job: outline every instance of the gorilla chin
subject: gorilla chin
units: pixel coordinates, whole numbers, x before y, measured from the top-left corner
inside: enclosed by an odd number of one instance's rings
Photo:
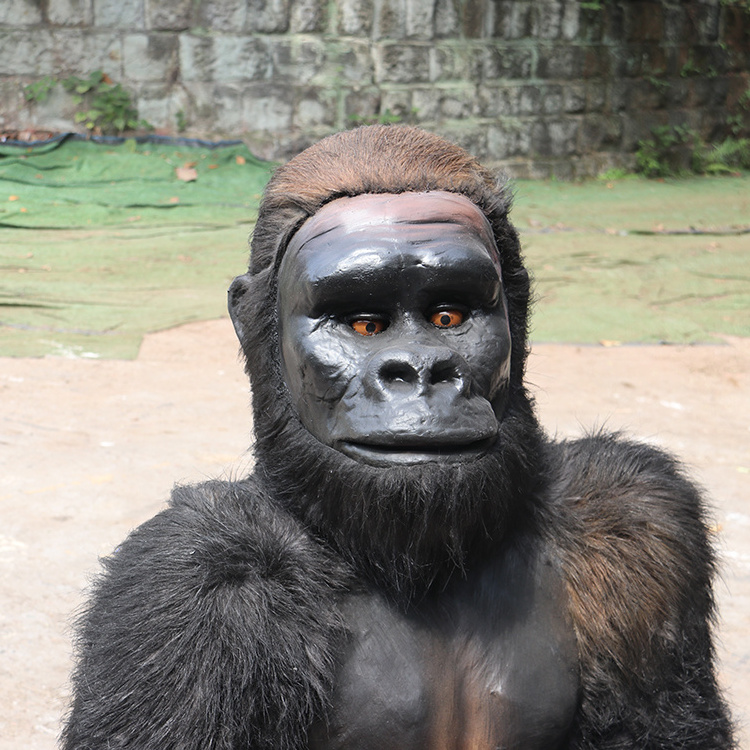
[[[420,460],[421,454],[401,451],[387,452],[398,460],[373,462],[374,451],[367,451],[366,460],[322,444],[292,415],[278,438],[258,447],[257,467],[284,505],[346,559],[357,575],[382,587],[396,601],[404,605],[420,600],[431,591],[444,589],[454,576],[465,577],[475,559],[479,559],[498,546],[508,528],[518,528],[531,511],[528,499],[537,493],[538,474],[530,469],[541,453],[542,436],[534,420],[508,411],[498,426],[497,438],[469,459],[461,451],[459,461],[448,455],[422,454],[430,460]]]

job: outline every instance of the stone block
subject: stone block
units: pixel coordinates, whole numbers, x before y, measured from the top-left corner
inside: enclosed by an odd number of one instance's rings
[[[599,112],[603,110],[607,104],[608,89],[608,85],[604,82],[593,80],[585,81],[586,109],[587,112]]]
[[[600,10],[595,9],[578,7],[578,31],[576,35],[577,41],[589,44],[597,44],[601,43],[604,36],[604,30],[608,21],[608,17],[611,11],[609,4]]]
[[[91,0],[48,0],[47,9],[47,18],[52,25],[67,26],[91,26],[93,19]]]
[[[692,83],[692,90],[689,99],[689,103],[691,107],[700,108],[711,108],[725,105],[729,91],[729,79],[723,76],[715,79],[695,79]]]
[[[580,17],[581,9],[579,0],[564,0],[561,14],[560,29],[560,37],[565,40],[569,41],[573,41],[579,38],[579,34],[581,30]]]
[[[539,0],[533,4],[531,28],[531,36],[536,39],[541,40],[554,40],[559,38],[561,33],[563,4],[558,0]]]
[[[624,33],[625,39],[632,42],[659,41],[664,38],[664,24],[663,3],[656,1],[632,1],[623,4],[624,14]]]
[[[553,156],[558,157],[573,154],[577,149],[577,142],[578,120],[573,118],[562,119],[536,120],[531,127],[531,153],[544,157]]]
[[[600,78],[609,76],[611,60],[610,57],[610,48],[604,45],[592,45],[583,48],[583,62],[582,77],[587,79],[594,78]]]
[[[524,0],[500,0],[495,3],[493,37],[506,40],[514,40],[528,38],[531,34],[533,19],[533,4]]]
[[[75,115],[79,107],[75,102],[72,95],[66,92],[61,85],[57,85],[50,92],[49,96],[44,102],[30,105],[28,109],[28,115],[29,125],[42,127],[62,132],[78,130],[81,126],[75,122]]]
[[[0,46],[0,76],[36,76],[51,75],[55,72],[54,61],[50,48],[51,40],[51,34],[47,29],[33,32],[22,30],[3,31]]]
[[[541,91],[541,112],[544,114],[561,114],[563,107],[563,88],[558,85],[544,86]]]
[[[144,0],[93,0],[93,24],[98,28],[106,28],[111,27],[131,31],[142,30],[145,26],[145,17]]]
[[[190,99],[183,86],[152,82],[144,84],[138,88],[137,97],[137,105],[139,117],[145,120],[158,129],[177,134],[179,125],[177,117],[177,112],[182,112],[187,121],[188,130],[195,124]]]
[[[579,150],[583,153],[605,149],[610,150],[618,146],[622,137],[622,119],[616,115],[590,114],[584,117],[580,125],[579,142]]]
[[[405,37],[412,39],[430,40],[434,38],[435,8],[434,0],[405,0]]]
[[[563,87],[562,94],[562,110],[567,113],[580,113],[586,111],[587,101],[587,97],[586,84],[579,82],[574,82]]]
[[[595,13],[602,18],[602,40],[608,42],[621,42],[625,41],[626,33],[626,21],[624,3],[606,3],[604,6],[604,12],[600,11],[589,11],[589,13]]]
[[[226,32],[241,32],[245,28],[247,13],[246,0],[205,0],[196,6],[196,25],[202,28]]]
[[[627,107],[630,111],[636,112],[646,110],[658,109],[664,106],[664,93],[662,89],[646,80],[636,80],[630,85],[628,94]]]
[[[606,109],[610,112],[614,113],[624,111],[629,100],[629,91],[633,81],[624,79],[614,80],[607,85],[607,100]]]
[[[405,10],[400,0],[380,0],[379,7],[379,12],[373,20],[372,35],[373,39],[387,39],[396,40],[405,38]]]
[[[482,81],[492,81],[514,79],[527,79],[531,77],[533,71],[534,53],[531,48],[506,45],[498,45],[485,49],[482,71]]]
[[[572,80],[582,77],[586,61],[586,50],[582,47],[567,45],[543,45],[538,48],[537,75],[541,78]]]
[[[663,125],[667,123],[667,115],[663,112],[644,112],[621,117],[622,127],[622,137],[620,141],[619,147],[621,151],[626,153],[635,151],[638,147],[640,141],[651,138],[653,134],[653,128]]]
[[[529,129],[523,120],[509,120],[502,123],[489,126],[487,134],[487,147],[492,159],[505,159],[529,155],[531,143]]]
[[[487,131],[488,125],[476,122],[452,121],[446,121],[433,128],[436,133],[459,145],[481,161],[485,161],[488,155],[487,142]]]
[[[349,39],[340,44],[326,44],[325,53],[325,65],[322,72],[328,79],[329,83],[343,78],[347,82],[359,85],[369,85],[373,83],[375,75],[375,65],[368,41]]]
[[[420,121],[433,121],[438,119],[440,112],[440,92],[435,86],[424,88],[418,88],[412,89],[412,94],[411,101],[413,109],[416,110],[416,114]]]
[[[463,119],[472,117],[478,114],[479,105],[477,99],[476,88],[470,84],[466,84],[463,86],[446,88],[441,91],[440,98],[440,117],[451,119]]]
[[[0,2],[0,24],[7,26],[16,27],[34,25],[42,22],[41,4],[35,0],[14,0],[10,2],[6,0],[5,2]]]
[[[243,108],[245,87],[241,85],[225,85],[213,85],[209,102],[202,101],[202,111],[209,116],[212,123],[212,132],[236,134],[241,132],[246,128],[247,118],[243,116]]]
[[[264,38],[249,36],[220,36],[212,37],[181,34],[179,38],[181,69],[181,76],[184,81],[213,81],[218,82],[263,80],[271,76],[272,64],[267,42]]]
[[[695,40],[699,43],[713,43],[719,40],[721,13],[723,3],[712,2],[710,3],[692,3],[688,17],[695,34]],[[743,9],[747,14],[747,7]]]
[[[253,32],[279,33],[288,31],[290,19],[290,0],[248,0],[246,20],[246,30]]]
[[[256,84],[243,88],[242,101],[242,121],[245,128],[251,131],[265,131],[271,133],[281,133],[292,127],[294,92],[291,86],[272,84]]]
[[[665,98],[665,105],[670,108],[675,107],[679,107],[685,105],[689,99],[691,89],[691,85],[689,81],[685,79],[679,79],[674,78],[662,81]]]
[[[687,21],[686,14],[686,9],[681,5],[664,7],[664,29],[662,41],[672,44],[677,44],[684,40],[687,32],[686,25]]]
[[[479,116],[491,118],[504,117],[512,117],[518,115],[520,110],[520,88],[515,85],[501,85],[491,86],[482,85],[477,91],[478,112]]]
[[[314,80],[322,71],[326,58],[326,51],[323,42],[317,39],[307,38],[285,37],[270,37],[265,41],[271,58],[271,69],[270,76],[276,81],[307,84]]]
[[[541,87],[534,85],[526,85],[519,88],[518,105],[517,110],[519,115],[523,115],[527,116],[540,114],[541,110],[542,92]]]
[[[338,103],[334,92],[312,88],[308,88],[298,93],[297,101],[294,108],[292,121],[293,127],[305,130],[322,126],[332,128],[336,126],[338,111]]]
[[[461,32],[463,37],[469,39],[479,39],[487,36],[491,36],[491,29],[488,29],[488,21],[493,15],[490,10],[492,0],[471,0],[464,3],[460,17],[461,23]]]
[[[145,0],[145,7],[146,25],[148,29],[161,30],[181,31],[189,29],[193,23],[192,14],[192,0],[170,0],[166,2],[162,0]]]
[[[326,11],[325,11],[327,4],[324,0],[295,0],[291,7],[289,32],[294,33],[313,33],[323,31],[325,27]]]
[[[458,0],[436,0],[434,14],[434,31],[435,37],[439,39],[455,37],[460,23],[460,11],[457,5]]]
[[[378,44],[373,51],[375,66],[375,82],[402,83],[424,83],[430,81],[430,66],[429,62],[430,54],[429,46],[414,44]]]
[[[456,47],[452,46],[430,46],[429,51],[429,80],[435,82],[449,81],[456,80],[458,76],[458,69],[457,52]]]
[[[385,92],[381,89],[374,87],[366,87],[368,88],[347,90],[343,96],[343,120],[338,127],[349,127],[375,121],[382,112],[381,105]]]
[[[381,91],[380,105],[378,115],[384,116],[396,117],[404,121],[408,120],[411,115],[413,107],[413,99],[411,89],[397,88],[389,88]]]
[[[340,35],[349,36],[362,36],[367,37],[371,35],[373,29],[374,15],[374,4],[369,0],[341,0],[337,3],[338,13],[337,31]]]
[[[95,70],[101,70],[117,81],[122,79],[121,43],[117,32],[94,33],[84,30],[57,27],[53,29],[42,28],[31,31],[6,32],[0,47],[0,75],[20,75],[64,77],[70,75],[86,76]]]
[[[124,36],[122,45],[123,49],[123,68],[124,76],[133,81],[164,81],[171,82],[177,79],[179,72],[178,47],[178,39],[176,34],[155,34],[131,34]]]

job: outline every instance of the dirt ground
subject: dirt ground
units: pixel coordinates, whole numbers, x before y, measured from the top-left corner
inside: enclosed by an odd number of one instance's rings
[[[229,321],[221,320],[196,324],[148,336],[136,361],[97,361],[81,359],[0,359],[0,695],[4,696],[0,724],[0,750],[48,750],[54,747],[68,695],[66,681],[70,666],[70,621],[101,555],[108,554],[131,529],[159,510],[173,483],[246,473],[251,462],[247,450],[251,437],[248,390]],[[715,533],[724,575],[718,585],[720,677],[742,726],[741,747],[750,750],[750,423],[750,339],[729,339],[721,346],[617,348],[535,345],[528,370],[544,425],[561,436],[574,436],[593,426],[621,429],[676,452],[690,465],[693,476],[708,489],[715,512]]]

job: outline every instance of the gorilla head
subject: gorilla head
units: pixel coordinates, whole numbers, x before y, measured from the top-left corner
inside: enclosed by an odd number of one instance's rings
[[[276,172],[264,196],[253,238],[250,271],[234,281],[229,292],[229,308],[246,357],[253,390],[258,471],[280,501],[348,559],[358,572],[400,596],[411,597],[463,570],[519,520],[536,481],[533,471],[542,440],[523,384],[529,280],[520,258],[518,238],[507,217],[509,199],[502,186],[466,152],[438,137],[411,127],[375,126],[333,135],[308,149]]]

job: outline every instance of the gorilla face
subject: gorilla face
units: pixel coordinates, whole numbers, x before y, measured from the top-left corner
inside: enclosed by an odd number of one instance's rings
[[[317,440],[363,463],[380,466],[463,461],[482,456],[494,446],[505,406],[510,368],[511,341],[497,249],[486,216],[468,199],[450,192],[367,194],[330,201],[301,227],[289,244],[278,272],[278,312],[283,376],[302,424]]]

